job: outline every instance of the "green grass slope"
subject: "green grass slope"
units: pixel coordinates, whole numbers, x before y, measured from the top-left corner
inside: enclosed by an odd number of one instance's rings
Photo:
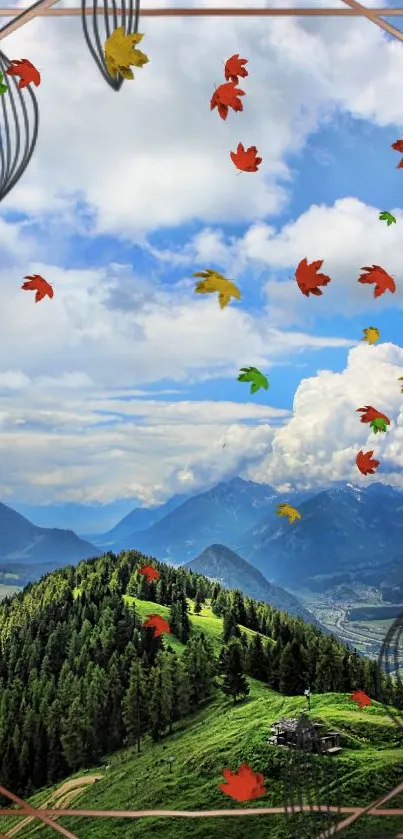
[[[250,679],[250,697],[235,706],[219,692],[207,706],[178,724],[173,735],[156,744],[145,738],[139,756],[133,747],[111,755],[111,768],[94,767],[94,771],[105,775],[103,780],[85,790],[73,806],[81,809],[194,810],[257,808],[283,805],[282,779],[293,754],[289,750],[268,746],[270,724],[281,716],[294,716],[305,709],[304,697],[285,697]],[[327,694],[313,696],[311,718],[325,722],[326,727],[341,731],[343,750],[334,760],[339,768],[343,802],[347,806],[364,806],[401,782],[403,752],[401,735],[377,702],[361,710],[349,700],[349,694]],[[307,814],[297,831],[283,814],[240,817],[122,819],[63,817],[59,822],[81,839],[151,839],[158,837],[172,839],[282,839],[316,835],[305,831],[312,817]],[[238,804],[218,790],[224,766],[235,771],[241,762],[248,762],[255,771],[264,774],[267,795],[247,804]],[[391,837],[403,830],[403,817],[366,817],[342,834],[350,839]],[[191,616],[193,629],[204,629],[218,648],[222,623],[206,608],[199,617]],[[16,835],[22,839],[53,839],[54,830],[31,823]],[[166,616],[167,608],[151,603],[135,601],[137,612],[142,616],[153,612]],[[37,793],[30,801],[37,804],[49,798],[51,789]],[[1,819],[0,828],[4,834],[18,821],[14,819]],[[184,647],[170,635],[168,641],[179,651]],[[170,757],[174,758],[171,773],[168,763],[158,763]],[[403,806],[401,799],[389,803],[388,807]]]

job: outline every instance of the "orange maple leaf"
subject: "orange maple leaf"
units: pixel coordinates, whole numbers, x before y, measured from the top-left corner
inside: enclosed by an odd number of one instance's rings
[[[262,163],[262,158],[257,157],[257,150],[256,146],[252,146],[245,150],[243,144],[239,142],[236,152],[231,152],[230,155],[231,159],[235,165],[240,171],[251,172],[258,171],[258,166]]]
[[[46,296],[53,298],[54,294],[52,286],[42,277],[36,274],[34,275],[29,275],[24,278],[29,282],[24,282],[21,287],[23,290],[27,290],[36,291],[35,300],[36,303],[39,302]]]
[[[394,149],[402,153],[403,151],[403,140],[399,140],[394,143],[390,146]],[[399,163],[396,168],[403,168],[403,157],[402,159]]]
[[[387,289],[392,293],[394,293],[396,289],[395,283],[392,277],[381,267],[377,265],[373,265],[372,267],[362,267],[360,271],[367,272],[358,278],[358,282],[365,284],[375,284],[374,297],[376,298],[384,294]]]
[[[163,632],[170,633],[170,627],[168,622],[164,618],[157,614],[147,615],[147,620],[144,621],[143,626],[146,628],[150,628],[154,629],[154,636],[156,637],[160,636]]]
[[[145,576],[148,582],[151,582],[160,578],[160,574],[153,566],[149,565],[144,565],[139,569],[139,573]]]
[[[356,465],[359,470],[363,475],[374,474],[377,467],[378,467],[380,463],[377,459],[372,459],[373,450],[364,453],[361,449],[356,458]]]
[[[220,117],[224,120],[227,118],[229,106],[235,111],[243,111],[243,103],[239,97],[245,95],[244,91],[239,89],[236,82],[231,81],[218,87],[213,95],[210,104],[210,109],[212,110],[217,106]]]
[[[332,280],[326,275],[317,273],[323,264],[323,260],[318,260],[308,264],[307,258],[303,258],[297,267],[295,274],[296,281],[300,290],[305,296],[312,294],[319,297],[323,293],[319,287],[320,286],[325,286]]]
[[[360,417],[362,423],[368,423],[373,422],[375,419],[382,418],[388,426],[390,423],[390,419],[385,415],[380,412],[376,409],[371,406],[366,406],[363,408],[357,409],[356,413],[357,411],[362,413],[361,419]]]
[[[361,690],[354,690],[350,697],[350,700],[358,703],[359,708],[369,705],[371,705],[371,699],[366,693]]]
[[[17,88],[22,89],[26,87],[32,82],[35,86],[39,86],[41,79],[40,73],[32,63],[27,59],[22,59],[20,60],[12,60],[10,65],[13,65],[4,71],[10,76],[20,76],[20,80]]]
[[[243,78],[248,76],[248,72],[244,66],[248,61],[247,59],[239,58],[239,54],[235,54],[226,61],[225,66],[225,78],[227,81],[231,81],[238,84],[239,80],[238,76]]]
[[[252,769],[248,764],[244,763],[239,766],[237,772],[233,772],[227,768],[223,769],[222,773],[227,783],[219,784],[218,787],[222,792],[239,802],[251,800],[265,795],[267,791],[264,786],[264,778],[262,774],[258,773],[254,774]]]

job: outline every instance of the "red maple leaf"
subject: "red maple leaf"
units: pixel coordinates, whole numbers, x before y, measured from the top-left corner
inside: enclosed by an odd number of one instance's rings
[[[39,86],[41,79],[40,73],[32,63],[27,59],[22,59],[20,60],[11,60],[11,66],[5,72],[10,76],[19,76],[20,80],[17,88],[22,89],[26,87],[32,82],[35,86]]]
[[[395,283],[392,277],[381,267],[377,265],[373,265],[372,267],[364,267],[360,270],[367,273],[363,274],[358,278],[358,282],[365,284],[375,284],[374,297],[376,298],[384,294],[387,289],[392,293],[394,293],[396,289]]]
[[[262,163],[262,158],[257,157],[257,150],[256,146],[252,146],[245,150],[243,144],[239,142],[236,152],[231,152],[230,155],[232,161],[239,170],[247,172],[253,172],[258,171],[258,166]]]
[[[156,637],[160,636],[163,632],[170,633],[170,627],[168,622],[164,618],[157,614],[147,615],[147,620],[142,624],[146,628],[150,628],[154,629],[154,636]]]
[[[363,475],[374,474],[377,467],[378,467],[380,463],[377,459],[372,459],[373,450],[364,453],[361,449],[356,458],[356,464],[359,470]]]
[[[210,104],[210,109],[212,110],[217,106],[220,117],[224,120],[227,118],[229,106],[235,111],[243,111],[243,103],[239,97],[245,95],[244,91],[238,88],[236,82],[231,81],[218,87],[213,95]]]
[[[389,425],[390,421],[388,417],[380,412],[376,409],[371,406],[366,406],[363,408],[357,409],[357,412],[362,412],[361,421],[363,423],[369,423],[374,421],[374,420],[379,418],[384,420],[387,425]]]
[[[252,769],[248,764],[244,763],[239,766],[237,772],[233,772],[227,768],[223,769],[222,773],[227,783],[219,784],[218,787],[222,792],[239,802],[251,800],[265,795],[267,791],[264,786],[264,778],[262,774],[258,773],[254,774]]]
[[[231,81],[238,84],[239,80],[238,76],[243,78],[248,76],[248,72],[244,66],[248,61],[247,59],[239,58],[239,54],[235,54],[226,61],[225,66],[225,78],[227,81]]]
[[[354,690],[350,697],[350,700],[358,703],[359,708],[369,705],[371,705],[371,699],[366,693],[361,690]]]
[[[319,297],[323,293],[319,287],[320,286],[325,286],[332,280],[326,275],[317,273],[323,264],[323,260],[318,260],[308,264],[307,258],[303,258],[297,267],[295,274],[296,281],[300,290],[305,296],[312,294]]]
[[[39,302],[46,296],[53,298],[54,294],[52,286],[42,277],[36,274],[34,275],[29,275],[24,278],[29,282],[24,282],[21,287],[23,290],[27,290],[36,291],[35,300],[36,303]]]
[[[139,574],[145,575],[147,582],[151,582],[160,578],[160,574],[153,566],[149,565],[143,565],[139,570]]]
[[[403,140],[399,140],[394,143],[390,146],[394,149],[402,153],[403,151]],[[403,168],[403,157],[402,159],[399,163],[396,168]]]

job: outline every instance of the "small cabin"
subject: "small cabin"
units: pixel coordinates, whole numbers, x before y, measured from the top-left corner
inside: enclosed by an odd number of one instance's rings
[[[324,726],[320,723],[312,723],[308,720],[282,718],[271,726],[272,735],[268,741],[271,745],[287,747],[293,749],[306,749],[324,755],[333,755],[341,752],[340,739],[340,733],[336,731],[332,731],[322,734]]]

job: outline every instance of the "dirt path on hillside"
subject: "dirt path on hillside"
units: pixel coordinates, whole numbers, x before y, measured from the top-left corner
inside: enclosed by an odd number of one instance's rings
[[[41,809],[45,809],[49,807],[53,809],[61,808],[64,809],[68,808],[72,803],[84,790],[86,786],[94,783],[99,780],[103,779],[104,775],[98,775],[94,774],[80,777],[66,782],[53,792],[50,798],[40,805]],[[35,820],[39,826],[41,822],[31,816],[21,820],[4,835],[8,837],[12,837],[16,835],[25,827],[30,823]]]

